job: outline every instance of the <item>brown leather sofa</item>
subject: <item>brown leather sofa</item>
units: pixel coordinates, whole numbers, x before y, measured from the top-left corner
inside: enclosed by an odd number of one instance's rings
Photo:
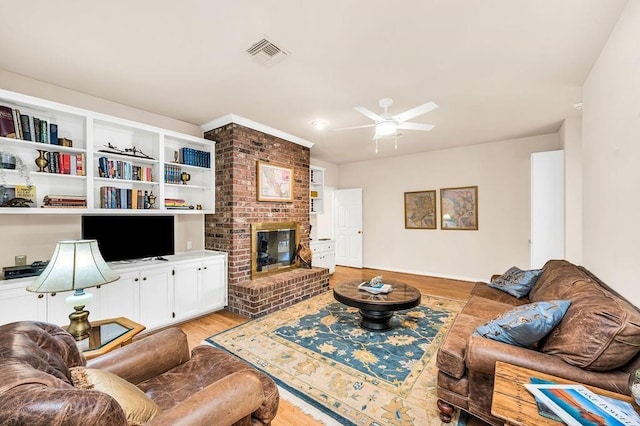
[[[495,425],[505,422],[491,415],[492,394],[496,361],[500,361],[616,392],[628,394],[627,384],[630,372],[640,367],[640,311],[584,268],[561,260],[551,260],[544,265],[543,271],[528,296],[520,299],[482,283],[477,283],[468,302],[452,324],[437,355],[438,377],[438,404],[443,422],[448,422],[455,406]],[[570,300],[571,304],[560,323],[532,349],[514,346],[472,334],[476,328],[515,306],[541,301]]]
[[[142,389],[141,398],[153,400],[160,412],[146,424],[157,425],[269,425],[277,412],[279,397],[276,385],[270,378],[239,359],[221,350],[203,345],[195,347],[190,355],[185,334],[177,328],[168,329],[141,339],[129,345],[87,362],[79,351],[73,338],[58,326],[37,322],[18,322],[0,326],[0,417],[2,425],[127,425],[125,409],[109,394],[91,388],[83,389],[73,385],[72,371],[92,371],[113,373],[129,382],[123,384],[137,392]]]

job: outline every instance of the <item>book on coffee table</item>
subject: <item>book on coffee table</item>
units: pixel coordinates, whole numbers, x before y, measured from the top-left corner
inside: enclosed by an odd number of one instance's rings
[[[381,284],[383,283],[375,284],[377,283],[371,284],[371,282],[366,281],[361,283],[358,287],[359,290],[363,290],[373,294],[390,293],[393,289],[392,285],[387,284]]]

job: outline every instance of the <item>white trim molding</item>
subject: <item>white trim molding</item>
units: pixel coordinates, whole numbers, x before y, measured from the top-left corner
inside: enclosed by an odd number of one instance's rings
[[[223,126],[232,123],[238,124],[285,140],[310,148],[314,145],[314,143],[268,126],[243,117],[235,114],[228,114],[203,124],[200,126],[203,132],[206,132]]]

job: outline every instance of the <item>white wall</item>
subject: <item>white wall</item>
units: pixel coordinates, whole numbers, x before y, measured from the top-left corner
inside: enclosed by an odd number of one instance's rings
[[[565,188],[565,258],[575,264],[582,264],[582,128],[581,130],[582,121],[581,117],[565,119],[558,133],[561,146],[564,150]]]
[[[530,211],[530,153],[559,149],[557,133],[400,157],[340,165],[339,176],[339,189],[363,187],[364,239],[364,267],[473,280],[487,280],[493,273],[501,273],[511,266],[527,267],[529,263]],[[408,230],[404,228],[404,192],[478,185],[479,231],[441,230],[439,218],[437,230]],[[439,191],[436,211],[440,214]]]
[[[57,86],[0,69],[0,88],[80,108],[86,109],[151,125],[170,130],[199,137],[203,136],[200,126],[124,105]]]
[[[0,267],[14,265],[14,255],[27,255],[28,262],[39,260],[49,260],[57,241],[67,239],[75,239],[80,237],[80,215],[0,215],[0,234],[4,243],[0,245]],[[32,79],[0,69],[0,88],[41,98],[132,120],[187,134],[202,137],[202,131],[198,126],[87,95]],[[203,219],[198,216],[178,215],[176,222],[176,251],[186,251],[186,241],[192,241],[194,250],[204,249],[204,230]]]
[[[638,274],[640,259],[640,51],[640,1],[630,1],[601,53],[585,83],[583,90],[583,193],[583,264],[596,275],[636,305],[640,307],[640,288]]]

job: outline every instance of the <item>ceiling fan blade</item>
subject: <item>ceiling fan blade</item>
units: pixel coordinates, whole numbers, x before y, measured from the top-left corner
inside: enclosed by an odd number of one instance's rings
[[[428,124],[416,123],[403,122],[403,123],[398,124],[397,128],[399,129],[412,130],[417,130],[428,131],[432,130],[435,126],[435,125]]]
[[[372,112],[366,108],[362,107],[354,107],[354,109],[371,119],[377,122],[384,121],[385,121],[385,119],[379,115]]]
[[[338,128],[332,129],[336,131],[342,130],[345,130],[354,129],[372,127],[376,125],[374,124],[368,124],[366,125],[354,126],[350,127]]]
[[[429,102],[401,113],[393,116],[393,119],[397,122],[403,122],[411,119],[419,115],[424,114],[438,108],[437,104],[433,102]]]

